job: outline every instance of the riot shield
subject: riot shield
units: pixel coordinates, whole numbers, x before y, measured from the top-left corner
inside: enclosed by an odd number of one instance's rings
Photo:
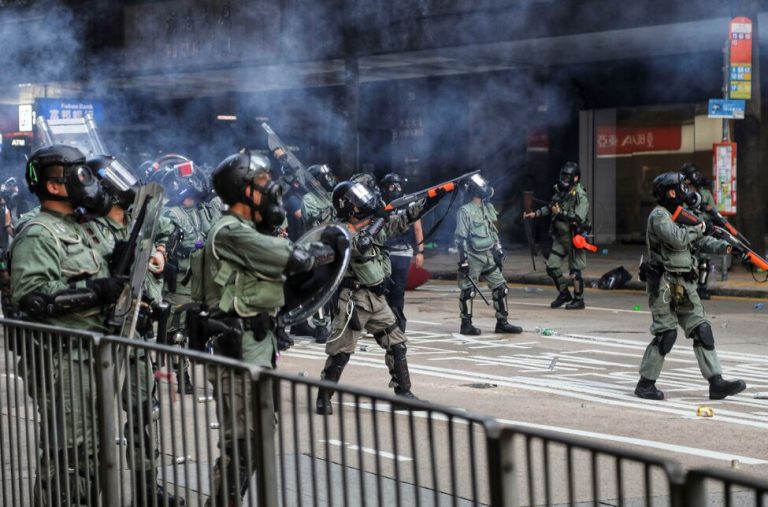
[[[305,321],[323,307],[335,294],[348,268],[351,256],[351,249],[347,246],[342,250],[334,246],[335,255],[332,261],[315,267],[310,273],[301,273],[289,276],[284,286],[285,304],[278,314],[278,320],[281,325],[288,326]],[[338,224],[324,224],[311,229],[299,238],[296,245],[304,245],[320,241],[322,237],[332,236],[343,237],[349,246],[350,236],[346,228]]]

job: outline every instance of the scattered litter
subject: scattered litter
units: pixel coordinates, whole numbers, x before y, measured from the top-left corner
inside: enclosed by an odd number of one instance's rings
[[[498,385],[497,384],[489,383],[474,383],[470,384],[464,384],[465,387],[475,388],[478,389],[488,389],[498,387]]]
[[[189,461],[193,460],[191,456],[180,456],[175,458],[175,463],[178,464],[183,464],[188,461]]]
[[[308,377],[308,375],[309,375],[307,371],[302,371],[297,374],[301,377]]]
[[[545,336],[553,336],[558,334],[553,330],[554,329],[549,328],[536,327],[536,333]]]
[[[210,429],[219,429],[220,427],[220,423],[216,422],[211,422],[210,425]]]
[[[635,305],[633,308],[634,311],[641,311],[641,305],[637,304],[639,305]]]
[[[724,321],[721,325],[720,324],[721,328],[726,329],[728,326],[728,321]]]
[[[118,437],[114,440],[116,441],[116,445],[121,446],[127,446],[127,442],[126,438],[122,437]]]
[[[714,411],[711,407],[705,406],[699,406],[697,409],[696,415],[700,417],[713,417],[714,415]]]
[[[754,398],[757,399],[768,399],[768,392],[758,392],[754,394]]]
[[[525,287],[524,290],[525,293],[536,293],[543,292],[543,289],[541,288],[537,288]]]
[[[557,362],[557,356],[553,357],[549,365],[548,369],[550,370],[554,370]]]
[[[214,400],[213,396],[200,396],[202,397],[198,397],[198,403],[205,403],[214,401]]]
[[[366,352],[368,348],[366,345],[360,345],[359,347],[359,351]]]
[[[731,462],[731,468],[739,468],[740,463],[738,459],[732,459]]]
[[[593,288],[598,288],[599,286],[599,284],[597,280],[593,280],[590,284],[590,287]]]
[[[581,408],[586,408],[586,403],[581,403]]]
[[[755,303],[754,308],[756,310],[763,310],[764,308],[764,303]]]
[[[607,255],[609,251],[607,248],[603,248],[601,252],[602,255]]]

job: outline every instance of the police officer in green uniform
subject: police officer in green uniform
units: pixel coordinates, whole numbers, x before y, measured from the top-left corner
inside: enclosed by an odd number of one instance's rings
[[[696,202],[692,209],[696,215],[703,219],[709,220],[709,214],[716,209],[713,195],[706,187],[706,182],[703,175],[693,163],[686,163],[682,165],[680,172],[684,175],[687,184],[691,190],[697,192],[700,197],[699,202]],[[697,285],[697,291],[701,300],[708,300],[711,298],[708,288],[708,280],[711,268],[710,256],[702,252],[696,251],[695,256],[697,263],[698,276]]]
[[[325,255],[333,249],[321,243],[303,247],[294,246],[290,240],[272,235],[271,231],[282,224],[285,217],[279,186],[270,179],[268,157],[242,152],[224,159],[213,172],[212,180],[215,190],[229,208],[212,227],[203,249],[194,254],[192,260],[192,276],[193,298],[207,307],[210,315],[209,322],[221,323],[228,330],[211,336],[208,344],[214,353],[242,360],[250,364],[267,368],[275,367],[277,347],[274,331],[277,311],[284,303],[284,274],[310,272],[315,265],[315,255]],[[215,463],[213,496],[219,505],[238,505],[246,491],[253,471],[249,462],[246,435],[250,433],[250,441],[256,446],[258,440],[250,413],[250,392],[243,392],[245,384],[239,373],[210,368],[209,375],[218,409],[228,417],[231,412],[235,415],[235,421],[222,421],[223,439],[219,444],[221,455]],[[228,490],[224,492],[225,473]],[[257,456],[252,449],[249,455]],[[266,402],[272,404],[271,396]]]
[[[546,271],[553,281],[559,293],[556,299],[550,303],[551,308],[560,308],[564,303],[567,310],[584,309],[584,284],[582,272],[586,267],[586,251],[574,247],[573,242],[574,235],[590,231],[587,219],[589,203],[586,191],[580,183],[580,167],[574,162],[568,162],[561,168],[558,182],[554,188],[555,193],[550,204],[534,211],[524,213],[524,219],[546,216],[552,216],[550,231],[552,246],[546,262]],[[570,275],[573,279],[574,291],[572,296],[568,288],[569,280],[564,277],[562,269],[563,263],[567,263]]]
[[[319,225],[329,223],[337,219],[332,205],[330,205],[331,193],[337,183],[336,177],[328,165],[312,165],[306,170],[321,185],[327,199],[322,199],[314,192],[308,192],[302,197],[301,215],[304,225],[304,230],[308,230]],[[314,327],[310,326],[306,323],[291,326],[291,333],[295,335],[302,335],[313,336],[317,343],[326,343],[329,335],[328,329],[331,319],[329,314],[330,308],[325,308],[322,315],[316,314],[312,319]]]
[[[641,377],[634,392],[637,396],[645,399],[662,400],[665,394],[654,386],[663,368],[665,357],[671,350],[676,340],[678,325],[683,328],[686,338],[692,339],[695,356],[703,377],[709,381],[710,399],[722,399],[742,391],[747,387],[742,380],[725,381],[722,377],[722,371],[716,351],[711,325],[707,319],[696,289],[697,273],[693,250],[717,254],[730,253],[730,246],[725,242],[705,235],[707,225],[703,221],[700,226],[686,226],[675,223],[674,218],[690,193],[681,173],[669,172],[657,176],[653,181],[653,193],[658,203],[649,215],[646,236],[648,260],[641,266],[641,279],[646,281],[650,307],[653,320],[650,330],[654,337],[646,349],[639,369]]]
[[[472,324],[473,302],[475,295],[475,288],[480,278],[484,278],[491,289],[497,322],[495,329],[495,333],[522,333],[522,328],[508,323],[508,288],[502,272],[503,262],[506,257],[500,243],[495,223],[498,217],[495,208],[489,201],[493,194],[493,188],[480,174],[473,174],[465,184],[465,192],[470,200],[459,209],[456,220],[455,239],[459,255],[458,284],[460,289],[459,306],[461,321],[460,333],[466,335],[478,335],[482,332]]]
[[[182,234],[180,244],[173,253],[169,252],[170,276],[166,277],[164,288],[165,299],[171,304],[171,314],[168,330],[169,335],[176,344],[184,347],[188,346],[188,337],[185,328],[185,310],[192,301],[189,271],[190,265],[189,258],[192,253],[203,246],[210,224],[207,214],[201,204],[206,196],[205,185],[198,177],[198,173],[194,172],[189,176],[172,175],[176,178],[166,178],[164,182],[166,193],[169,197],[168,206],[163,214]],[[180,363],[171,365],[176,372],[178,392],[189,394],[195,392],[188,373],[189,361],[185,358],[181,358]]]
[[[25,174],[29,189],[40,199],[41,209],[18,233],[11,248],[11,300],[26,320],[64,328],[104,332],[104,310],[117,300],[124,286],[121,280],[110,277],[107,264],[78,224],[75,208],[82,208],[96,215],[105,214],[111,205],[80,151],[68,145],[49,145],[34,151],[27,162]],[[19,367],[30,395],[34,399],[44,426],[40,428],[39,443],[41,454],[32,502],[37,505],[98,505],[96,456],[97,428],[92,425],[92,416],[95,412],[94,357],[74,339],[59,344],[42,341],[39,347],[32,345],[20,360]]]
[[[134,471],[135,489],[134,498],[136,505],[161,505],[166,501],[171,505],[183,504],[157,484],[158,454],[157,432],[152,426],[159,407],[154,397],[155,379],[151,359],[144,349],[137,348],[131,350],[128,366],[130,377],[123,387],[122,402],[124,410],[133,415],[133,420],[125,424],[125,433],[130,451],[127,462],[129,468]],[[128,241],[130,218],[128,211],[135,199],[135,187],[139,184],[133,174],[112,157],[107,155],[89,158],[86,163],[97,177],[113,203],[107,215],[92,218],[82,224],[84,231],[105,262],[109,261],[118,241]],[[161,217],[156,227],[156,237],[157,250],[151,257],[144,285],[144,298],[148,305],[141,309],[137,332],[144,340],[152,334],[153,313],[157,313],[162,299],[162,273],[165,263],[164,242],[173,227],[167,218]]]
[[[388,236],[406,231],[410,224],[438,202],[438,197],[385,216],[381,212],[381,200],[361,182],[343,181],[336,186],[332,194],[332,201],[338,218],[346,223],[353,236],[350,265],[340,287],[337,310],[331,325],[331,336],[326,344],[325,351],[328,356],[321,376],[324,380],[338,382],[345,367],[356,348],[356,344],[364,329],[372,334],[377,343],[386,351],[385,359],[391,378],[390,385],[398,396],[414,399],[406,356],[407,348],[407,338],[385,298],[385,279],[391,272],[389,261],[383,249]],[[332,391],[320,388],[316,402],[316,413],[323,415],[332,414]]]

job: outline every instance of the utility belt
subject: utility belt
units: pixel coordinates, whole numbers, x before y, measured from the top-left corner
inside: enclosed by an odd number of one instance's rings
[[[270,331],[274,332],[277,325],[276,317],[268,313],[261,313],[251,317],[242,317],[223,314],[212,316],[202,304],[198,307],[188,310],[186,322],[190,348],[201,351],[210,351],[214,353],[235,359],[242,360],[242,341],[244,332],[252,331],[254,340],[260,342],[266,339]]]
[[[687,282],[691,283],[697,281],[698,277],[698,271],[694,268],[686,272],[672,272],[665,270],[662,264],[654,263],[645,261],[641,264],[639,270],[639,279],[646,283],[651,294],[658,295],[661,280],[665,273],[669,273],[672,276],[680,277]]]
[[[371,286],[366,286],[362,284],[356,280],[352,278],[344,278],[341,283],[340,286],[341,289],[348,289],[354,291],[365,289],[369,290],[378,296],[382,296],[386,294],[386,289],[385,285],[383,281]]]

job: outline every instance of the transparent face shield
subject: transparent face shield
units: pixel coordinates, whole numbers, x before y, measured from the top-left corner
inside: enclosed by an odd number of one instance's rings
[[[111,163],[106,167],[99,169],[99,176],[111,184],[118,192],[124,192],[133,188],[139,184],[138,180],[129,168],[116,159],[112,159]]]

